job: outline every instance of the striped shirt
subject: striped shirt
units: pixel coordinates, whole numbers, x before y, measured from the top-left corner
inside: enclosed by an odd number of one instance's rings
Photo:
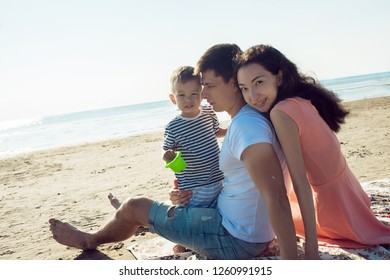
[[[202,106],[199,115],[193,118],[185,118],[181,116],[175,117],[165,128],[163,150],[171,149],[182,152],[182,158],[186,161],[187,165],[185,170],[179,173],[175,173],[178,180],[180,189],[186,189],[203,186],[214,183],[223,179],[223,174],[220,170],[219,165],[219,146],[215,135],[219,130],[219,123],[216,115],[210,106]]]

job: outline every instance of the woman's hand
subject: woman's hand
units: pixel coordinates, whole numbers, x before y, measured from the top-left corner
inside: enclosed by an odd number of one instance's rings
[[[304,259],[307,260],[320,260],[319,252],[317,243],[315,243],[311,245],[309,243],[305,243],[305,254]]]
[[[178,182],[176,178],[174,181],[174,187],[170,190],[169,194],[170,200],[171,201],[173,205],[180,205],[184,206],[187,205],[192,195],[192,192],[189,190],[179,190],[178,187]]]

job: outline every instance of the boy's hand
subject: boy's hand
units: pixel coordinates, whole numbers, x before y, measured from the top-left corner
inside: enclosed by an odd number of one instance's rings
[[[163,155],[163,160],[169,162],[170,162],[175,159],[176,155],[175,151],[170,149],[171,150],[167,150]]]

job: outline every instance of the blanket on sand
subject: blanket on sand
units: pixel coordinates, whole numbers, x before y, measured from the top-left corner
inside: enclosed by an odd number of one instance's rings
[[[128,250],[133,254],[136,259],[153,260],[177,260],[181,259],[194,260],[206,260],[207,258],[192,251],[174,255],[172,249],[175,244],[161,237],[156,236],[147,241],[129,246]],[[382,246],[378,245],[365,248],[353,249],[349,249],[336,247],[319,246],[321,259],[330,260],[390,260],[390,248],[385,245]],[[362,183],[362,186],[371,199],[372,209],[378,219],[384,223],[390,226],[390,178]],[[271,260],[279,259],[279,248],[276,240],[274,240],[265,253],[255,259]],[[304,251],[304,239],[297,238],[299,257],[303,259]]]

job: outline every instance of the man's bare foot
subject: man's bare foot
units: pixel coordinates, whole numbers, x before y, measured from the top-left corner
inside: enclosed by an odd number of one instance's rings
[[[79,231],[78,229],[67,223],[65,223],[53,218],[49,220],[50,225],[50,229],[53,235],[53,238],[59,243],[63,245],[72,247],[84,250],[92,250],[96,248],[96,245],[91,244],[90,238],[90,234],[83,232]]]
[[[111,193],[108,195],[108,199],[109,199],[112,206],[116,209],[118,209],[121,205],[120,201]]]
[[[188,252],[186,251],[190,251],[187,248],[181,245],[178,244],[174,246],[173,249],[174,254],[178,254]]]

